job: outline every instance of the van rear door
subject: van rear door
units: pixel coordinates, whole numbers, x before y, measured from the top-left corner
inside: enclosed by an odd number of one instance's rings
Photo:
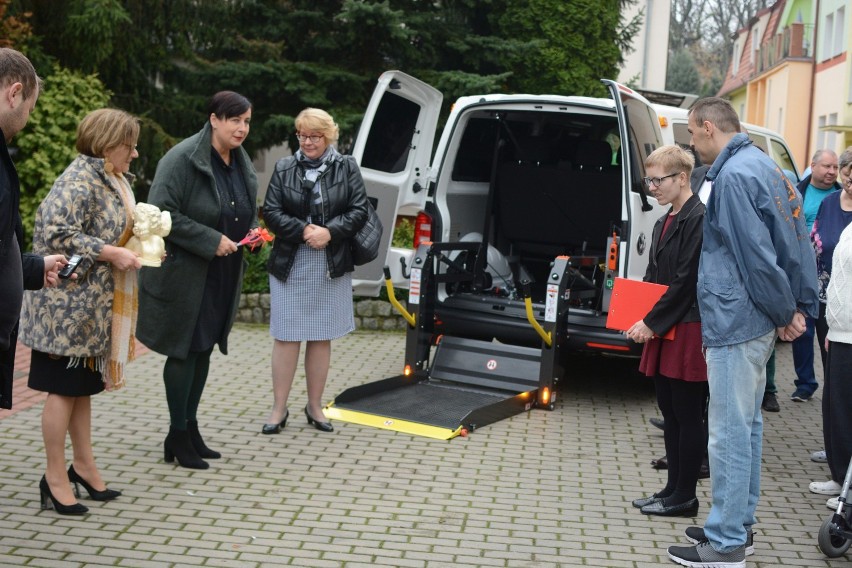
[[[424,207],[428,192],[428,170],[443,96],[440,92],[427,84],[399,71],[387,71],[380,76],[361,124],[352,153],[359,164],[368,195],[383,223],[385,232],[378,257],[372,262],[356,268],[353,278],[353,289],[356,295],[377,295],[383,284],[382,266],[389,264],[395,283],[403,280],[398,259],[409,254],[411,250],[392,249],[390,245],[397,215],[401,213],[414,215]]]
[[[647,267],[651,236],[654,224],[664,211],[643,185],[642,178],[646,175],[644,163],[648,155],[663,144],[657,113],[649,102],[636,92],[612,80],[601,80],[609,89],[615,103],[620,129],[623,185],[626,189],[622,219],[626,218],[628,222],[621,239],[618,273],[623,277],[642,280]]]

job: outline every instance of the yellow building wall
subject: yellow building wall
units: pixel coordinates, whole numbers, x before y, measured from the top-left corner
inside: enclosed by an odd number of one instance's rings
[[[845,63],[834,65],[817,73],[815,80],[816,81],[813,95],[813,118],[811,132],[811,154],[818,149],[818,137],[820,132],[819,123],[819,116],[828,116],[835,112],[838,116],[836,122],[842,125],[847,108],[846,67]],[[845,137],[838,133],[835,137],[835,144],[825,144],[839,154],[845,149],[846,145]]]

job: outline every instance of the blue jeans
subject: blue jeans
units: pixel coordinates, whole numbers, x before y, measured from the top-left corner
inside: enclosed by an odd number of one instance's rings
[[[754,516],[759,496],[763,423],[761,409],[766,380],[766,365],[774,345],[776,331],[772,330],[763,336],[736,345],[706,348],[706,358],[710,393],[708,415],[709,439],[708,446],[712,493],[712,506],[704,527],[706,536],[715,550],[722,553],[729,552],[746,543],[747,531],[756,521]]]
[[[798,338],[792,342],[792,349],[794,366],[797,377],[794,382],[797,389],[802,389],[813,395],[818,388],[818,384],[815,376],[814,367],[814,349],[815,319],[806,316],[806,331]]]

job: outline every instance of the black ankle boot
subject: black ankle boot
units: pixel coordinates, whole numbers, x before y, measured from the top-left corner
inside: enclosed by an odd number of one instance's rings
[[[191,442],[198,455],[202,458],[209,459],[220,459],[222,454],[207,447],[199,431],[197,420],[187,420],[187,430],[189,434]]]
[[[172,463],[176,457],[179,464],[183,467],[193,469],[208,469],[210,465],[200,457],[192,445],[188,430],[177,430],[170,427],[170,431],[164,442],[164,461],[167,463]]]

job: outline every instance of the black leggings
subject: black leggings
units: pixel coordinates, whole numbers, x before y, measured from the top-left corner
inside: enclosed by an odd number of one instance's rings
[[[169,356],[164,366],[163,375],[172,428],[179,430],[187,430],[187,420],[197,420],[197,411],[207,378],[212,348],[203,352],[190,352],[186,359],[180,359]]]
[[[658,405],[665,420],[664,436],[666,453],[668,464],[668,478],[666,487],[658,495],[666,498],[665,505],[671,505],[683,503],[696,497],[696,489],[700,468],[707,449],[707,435],[705,418],[708,395],[708,385],[706,381],[692,382],[656,375],[654,379]]]

